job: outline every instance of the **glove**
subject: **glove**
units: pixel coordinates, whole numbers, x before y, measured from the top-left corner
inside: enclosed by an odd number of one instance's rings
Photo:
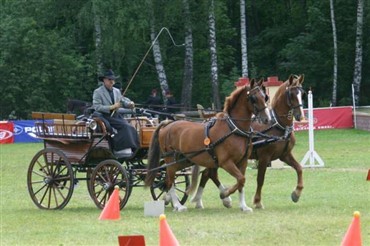
[[[115,110],[121,107],[121,103],[119,102],[114,103],[116,104],[111,105],[110,109],[113,110]]]

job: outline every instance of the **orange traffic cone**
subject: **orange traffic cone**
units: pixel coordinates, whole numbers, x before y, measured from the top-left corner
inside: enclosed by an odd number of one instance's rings
[[[161,214],[160,217],[160,226],[159,245],[162,246],[179,246],[179,243],[173,233],[168,224],[166,220],[166,216],[163,214]]]
[[[119,187],[117,186],[115,186],[115,188],[109,199],[100,215],[99,220],[116,220],[120,219],[120,206],[119,191]]]
[[[370,181],[370,169],[368,170],[367,181]]]
[[[342,241],[341,245],[344,246],[361,246],[362,244],[361,236],[360,219],[360,214],[357,210],[356,212],[355,210],[354,215],[352,222],[349,227]]]

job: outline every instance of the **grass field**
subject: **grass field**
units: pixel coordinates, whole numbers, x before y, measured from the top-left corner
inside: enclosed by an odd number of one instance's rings
[[[222,206],[217,189],[210,182],[206,189],[203,198],[205,210],[194,209],[194,204],[187,201],[188,211],[184,213],[173,213],[171,207],[166,207],[167,221],[181,245],[339,245],[352,220],[354,211],[361,211],[362,245],[370,245],[370,181],[366,181],[367,171],[370,167],[370,132],[347,129],[345,130],[324,130],[315,132],[315,150],[325,162],[325,168],[304,169],[304,189],[299,203],[293,203],[290,199],[290,195],[296,184],[296,174],[291,168],[271,169],[267,171],[262,197],[266,209],[244,214],[238,208],[238,196],[233,194],[233,208],[227,209]],[[159,245],[159,217],[144,217],[144,201],[151,201],[150,190],[142,188],[135,188],[126,206],[121,212],[121,219],[117,221],[98,221],[101,211],[96,208],[88,194],[86,184],[80,182],[67,206],[63,210],[57,211],[39,210],[32,202],[27,189],[26,175],[29,163],[38,150],[43,148],[43,144],[14,144],[10,145],[0,145],[0,170],[1,212],[0,245],[118,245],[117,235],[144,234],[147,245]],[[308,148],[308,131],[297,132],[297,144],[294,152],[297,160],[301,161]],[[251,202],[256,188],[256,169],[247,169],[246,191],[247,205],[252,206]],[[235,180],[223,172],[220,172],[220,178],[226,186],[233,184]]]

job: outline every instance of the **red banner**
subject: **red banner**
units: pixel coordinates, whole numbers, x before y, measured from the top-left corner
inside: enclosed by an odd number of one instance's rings
[[[354,126],[352,113],[352,109],[351,105],[346,107],[342,107],[320,108],[314,108],[313,110],[314,126],[314,130],[326,129],[343,128],[353,128]],[[303,123],[295,122],[294,125],[294,131],[304,130],[308,130],[308,122]],[[308,121],[307,113],[308,115],[308,110],[306,108],[304,111]]]
[[[14,126],[13,122],[4,121],[0,121],[0,144],[13,143],[14,141],[14,133],[13,135],[14,130]]]

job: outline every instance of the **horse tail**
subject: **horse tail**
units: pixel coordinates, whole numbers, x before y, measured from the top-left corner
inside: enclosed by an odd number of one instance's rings
[[[147,186],[151,186],[153,183],[158,171],[158,169],[151,171],[151,170],[160,166],[161,153],[160,148],[159,137],[159,133],[160,129],[168,124],[173,121],[162,121],[157,127],[152,136],[149,148],[148,155],[148,171],[144,182],[146,187]]]
[[[199,174],[199,169],[200,171],[199,165],[195,165],[193,166],[192,167],[192,176],[190,185],[187,188],[186,193],[187,195],[192,194],[195,190],[197,186],[198,182]]]

